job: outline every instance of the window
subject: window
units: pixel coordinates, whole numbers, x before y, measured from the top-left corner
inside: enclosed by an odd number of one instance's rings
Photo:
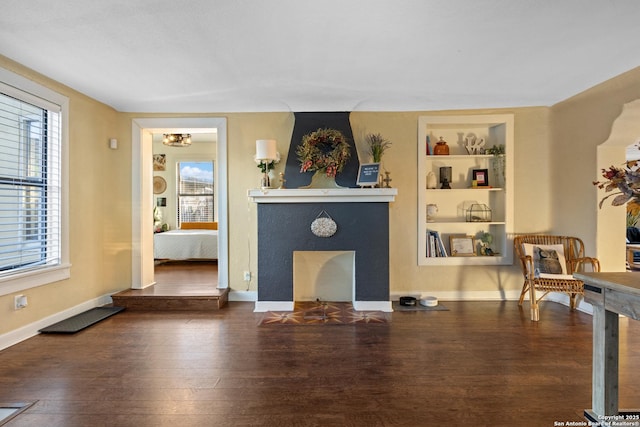
[[[0,295],[69,277],[68,272],[65,223],[66,219],[63,203],[63,159],[62,141],[63,111],[67,109],[68,99],[0,68]]]
[[[214,221],[214,192],[213,169],[213,161],[206,162],[178,162],[178,223],[187,222],[210,222]]]

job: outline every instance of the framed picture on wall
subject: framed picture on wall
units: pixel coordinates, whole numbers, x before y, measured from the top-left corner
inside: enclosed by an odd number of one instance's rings
[[[156,171],[165,171],[166,169],[166,155],[164,154],[154,154],[153,157],[153,170]]]

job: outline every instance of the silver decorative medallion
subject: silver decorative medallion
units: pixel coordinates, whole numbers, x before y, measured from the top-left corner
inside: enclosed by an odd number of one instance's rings
[[[311,229],[312,233],[318,237],[330,237],[334,235],[337,230],[337,225],[333,219],[329,216],[327,212],[323,210],[316,218],[311,224]]]

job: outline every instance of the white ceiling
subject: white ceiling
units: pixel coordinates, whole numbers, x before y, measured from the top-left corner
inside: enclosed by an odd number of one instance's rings
[[[2,0],[0,7],[0,54],[5,56],[124,112],[340,111],[399,111],[532,106],[551,105],[640,65],[640,1],[632,0],[161,0]]]

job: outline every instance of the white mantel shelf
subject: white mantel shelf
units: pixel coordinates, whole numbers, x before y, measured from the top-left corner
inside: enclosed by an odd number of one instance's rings
[[[252,189],[248,191],[248,196],[254,203],[338,203],[355,202],[359,203],[366,202],[393,202],[397,193],[397,188],[334,188],[329,189]]]

